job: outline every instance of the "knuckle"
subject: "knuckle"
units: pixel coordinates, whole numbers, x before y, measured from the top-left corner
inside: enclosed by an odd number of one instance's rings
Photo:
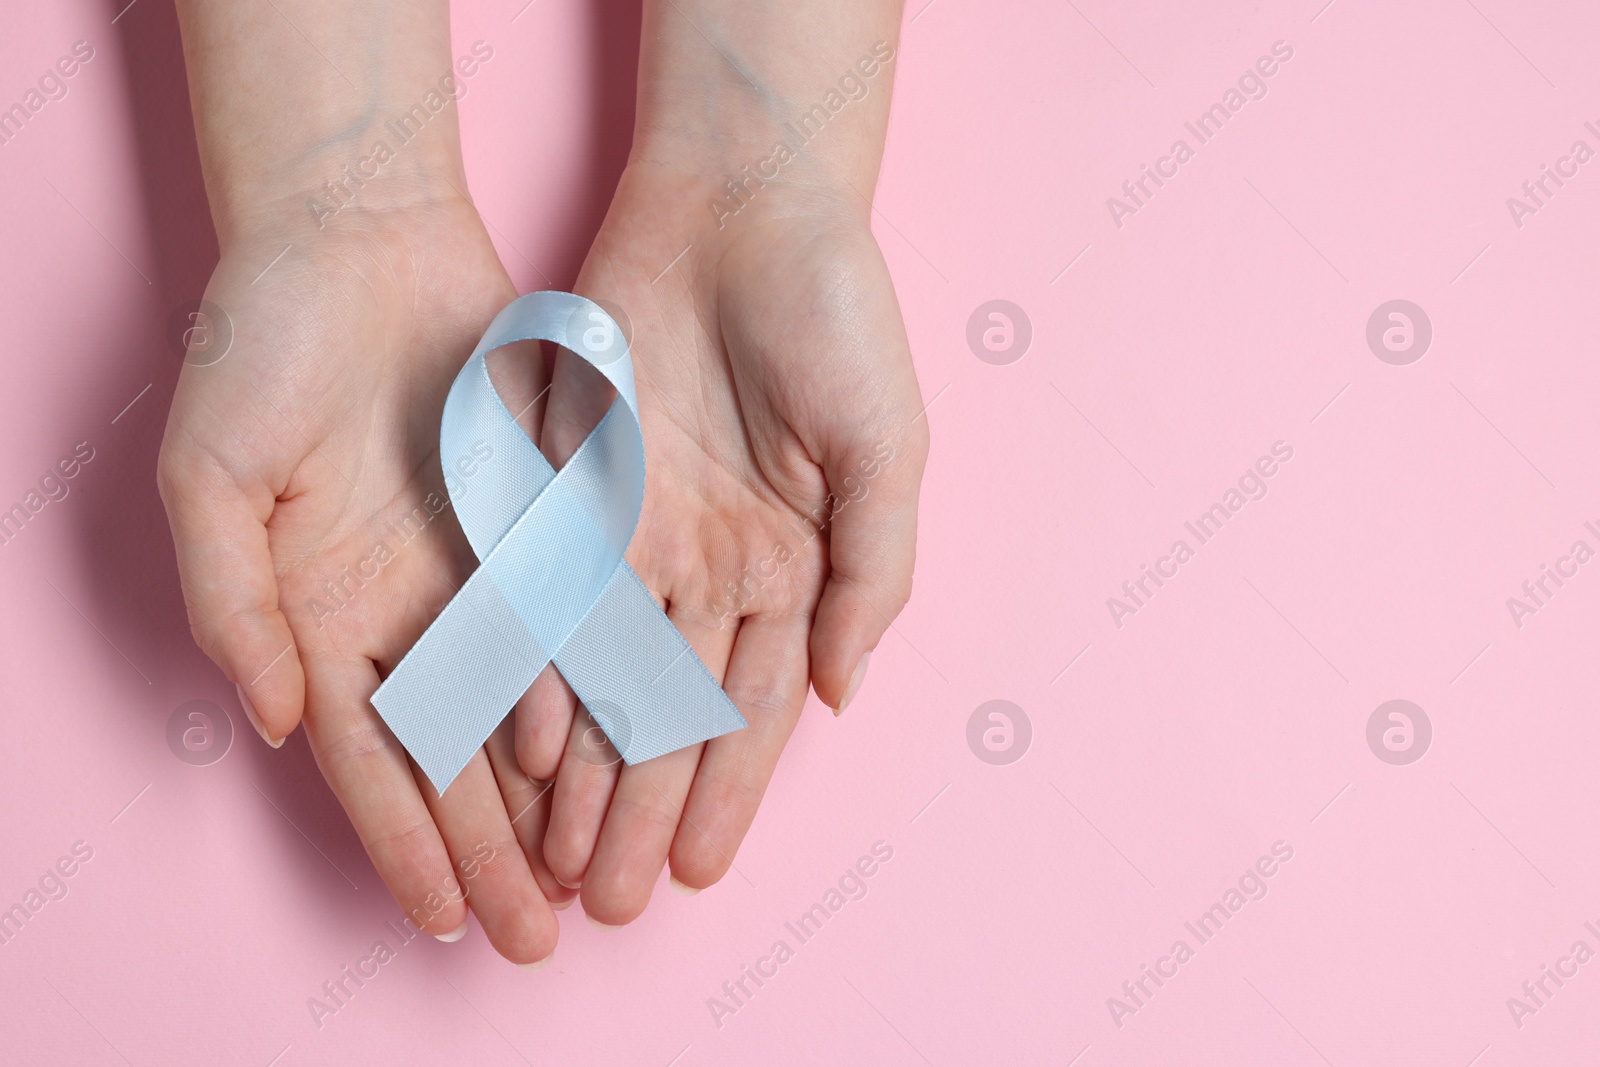
[[[736,770],[730,774],[708,775],[702,783],[703,792],[696,802],[706,804],[709,813],[706,823],[712,827],[738,827],[759,804],[765,789],[754,778],[754,768]]]
[[[565,885],[571,885],[584,875],[595,844],[593,832],[581,826],[561,820],[549,828],[543,843],[543,857],[552,874]]]
[[[607,818],[614,815],[637,822],[654,831],[671,833],[679,826],[680,811],[672,806],[662,797],[642,800],[626,797],[616,797]]]
[[[730,694],[738,708],[758,711],[774,716],[781,716],[790,713],[793,702],[788,698],[786,690],[773,682],[764,681],[759,683],[743,686],[735,693]]]
[[[483,878],[492,883],[507,874],[518,874],[519,859],[525,865],[519,845],[510,839],[484,840],[463,854],[455,857],[455,866],[462,881],[471,883]]]
[[[545,736],[533,729],[517,729],[515,741],[515,752],[518,768],[529,778],[543,783],[554,777],[560,762],[562,749],[557,739]]]
[[[362,764],[379,756],[393,753],[398,744],[386,728],[373,719],[363,717],[342,725],[338,730],[326,738],[323,748],[323,757],[329,764]]]
[[[431,820],[422,818],[406,820],[370,834],[366,842],[370,851],[378,856],[391,856],[414,861],[419,857],[426,857],[437,840],[437,831]],[[424,883],[442,882],[454,877],[447,868],[437,872]],[[424,878],[419,869],[414,872]],[[423,860],[424,865],[432,867]]]
[[[743,837],[764,790],[758,785],[753,771],[702,778],[696,785],[696,812],[693,820],[685,820],[673,843],[670,860],[677,878],[687,884],[702,887],[719,882],[731,867]]]

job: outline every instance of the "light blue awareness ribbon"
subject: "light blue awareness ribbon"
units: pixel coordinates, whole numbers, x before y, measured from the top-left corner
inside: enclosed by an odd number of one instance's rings
[[[442,417],[440,455],[452,504],[480,565],[370,699],[386,723],[442,794],[548,663],[553,662],[623,758],[630,765],[742,728],[744,719],[623,558],[639,520],[645,484],[645,456],[628,342],[614,319],[596,303],[566,292],[536,292],[516,299],[498,314],[450,388]],[[589,362],[613,384],[619,397],[558,473],[524,431],[490,382],[485,356],[493,350],[526,338],[552,341]]]

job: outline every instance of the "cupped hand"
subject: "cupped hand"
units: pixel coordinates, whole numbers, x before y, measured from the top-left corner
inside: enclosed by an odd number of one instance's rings
[[[544,855],[557,880],[580,891],[587,915],[602,925],[625,924],[641,914],[665,864],[682,890],[698,891],[727,873],[805,701],[809,684],[825,704],[842,711],[861,686],[871,652],[911,593],[918,491],[927,451],[927,429],[900,311],[885,263],[868,227],[868,203],[851,189],[773,184],[735,215],[718,218],[694,181],[663,165],[637,159],[628,169],[579,279],[577,291],[621,311],[630,330],[647,453],[646,501],[627,559],[749,722],[749,728],[626,768],[554,670],[548,668],[516,709],[516,750],[523,770],[538,779],[557,777]],[[596,372],[566,352],[556,362],[541,444],[555,465],[565,462],[612,399]]]
[[[440,410],[449,384],[495,313],[516,295],[470,203],[451,191],[381,208],[347,207],[320,229],[294,220],[299,204],[261,213],[276,220],[239,228],[226,244],[205,298],[232,325],[232,347],[186,360],[173,403],[159,462],[159,484],[171,523],[193,633],[200,646],[239,687],[241,702],[264,739],[275,747],[303,719],[315,758],[400,907],[422,930],[454,941],[471,907],[500,954],[521,965],[546,960],[556,947],[557,923],[549,901],[571,900],[543,866],[541,846],[550,797],[517,769],[509,721],[440,798],[377,716],[368,698],[476,564],[451,512],[437,456]],[[523,351],[495,367],[502,395],[535,400],[547,377],[537,354]]]

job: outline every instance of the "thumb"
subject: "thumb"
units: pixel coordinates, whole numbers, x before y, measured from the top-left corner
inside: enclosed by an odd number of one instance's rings
[[[158,484],[172,530],[191,631],[199,647],[236,683],[242,708],[263,740],[276,749],[300,722],[304,705],[304,674],[288,621],[279,608],[277,583],[264,524],[276,500],[264,486],[255,500],[212,458],[163,449],[158,468]]]
[[[829,576],[818,606],[810,638],[813,687],[821,700],[841,713],[860,688],[872,651],[910,598],[914,565],[918,495],[928,447],[925,417],[874,443],[829,457],[823,464],[829,490],[822,519],[829,524]]]

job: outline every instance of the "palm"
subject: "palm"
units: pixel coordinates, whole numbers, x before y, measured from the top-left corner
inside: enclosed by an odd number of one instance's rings
[[[277,500],[267,527],[284,610],[297,634],[314,635],[308,645],[340,656],[361,655],[391,667],[430,616],[426,606],[458,585],[473,562],[449,523],[433,524],[445,491],[437,462],[438,414],[450,382],[490,316],[516,294],[489,245],[469,228],[470,218],[452,205],[437,220],[415,219],[404,240],[340,237],[296,263],[288,258],[238,299],[239,351],[213,368],[197,368],[186,375],[212,410],[229,401],[246,409],[234,416],[244,445],[276,482]],[[212,299],[232,310],[227,288]]]

